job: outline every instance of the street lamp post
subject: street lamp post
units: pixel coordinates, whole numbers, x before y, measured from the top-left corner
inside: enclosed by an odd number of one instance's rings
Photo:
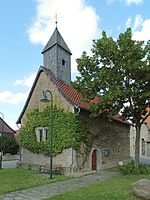
[[[42,102],[47,103],[45,102],[50,102],[50,177],[52,180],[52,143],[53,129],[53,96],[51,92],[52,91],[47,90],[42,92],[44,93],[43,94],[40,100]],[[48,98],[48,94],[50,95]]]
[[[4,115],[1,111],[0,114],[2,115],[1,126],[0,139],[0,147],[1,145],[0,152],[0,169],[2,169],[2,150],[3,150],[2,146],[2,142],[3,130],[3,125]]]

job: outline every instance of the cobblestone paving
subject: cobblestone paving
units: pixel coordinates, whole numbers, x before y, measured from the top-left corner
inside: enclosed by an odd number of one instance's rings
[[[80,177],[78,177],[62,181],[45,185],[39,186],[32,188],[22,190],[14,192],[7,193],[3,195],[0,195],[0,200],[39,200],[60,194],[76,189],[88,186],[88,185],[98,182],[96,181],[101,181],[106,180],[112,177],[117,175],[117,173],[112,171],[108,171],[104,170],[104,171],[97,172],[97,173]]]

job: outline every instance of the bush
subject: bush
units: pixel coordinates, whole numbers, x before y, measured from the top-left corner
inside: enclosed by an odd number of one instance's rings
[[[3,154],[9,153],[13,155],[17,153],[18,153],[19,149],[19,146],[15,138],[8,135],[3,135],[2,138],[2,144]]]
[[[142,164],[136,165],[135,165],[134,161],[132,161],[126,165],[120,166],[119,167],[120,173],[123,175],[128,175],[133,174],[137,175],[142,174],[150,174],[150,166]]]

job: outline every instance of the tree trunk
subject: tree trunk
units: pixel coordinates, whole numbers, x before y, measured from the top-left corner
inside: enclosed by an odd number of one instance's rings
[[[140,127],[142,126],[139,125],[137,126],[136,127],[136,134],[135,147],[135,165],[138,165],[140,161]]]

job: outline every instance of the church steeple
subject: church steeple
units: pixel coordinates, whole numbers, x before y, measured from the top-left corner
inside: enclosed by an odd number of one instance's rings
[[[48,68],[55,74],[56,78],[64,82],[65,83],[70,84],[71,80],[71,55],[72,55],[70,50],[65,42],[63,38],[58,30],[57,26],[48,42],[44,48],[42,52],[43,56],[43,63],[44,67]]]

